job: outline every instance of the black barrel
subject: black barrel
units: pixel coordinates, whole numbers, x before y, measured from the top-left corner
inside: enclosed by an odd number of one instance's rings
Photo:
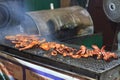
[[[21,23],[21,22],[24,18],[24,13],[25,13],[23,5],[23,0],[0,0],[0,28],[3,27],[10,27],[17,24],[17,25]]]

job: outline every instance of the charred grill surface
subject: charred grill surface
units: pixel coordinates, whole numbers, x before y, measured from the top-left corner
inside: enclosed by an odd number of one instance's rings
[[[92,57],[86,58],[74,59],[69,57],[65,57],[61,55],[53,56],[49,53],[52,51],[43,51],[45,50],[35,48],[23,51],[19,51],[19,50],[11,46],[9,46],[5,44],[3,44],[5,45],[1,44],[0,47],[1,50],[9,53],[15,55],[25,58],[29,59],[33,61],[42,63],[58,68],[68,71],[73,72],[78,74],[82,74],[87,76],[95,78],[97,76],[95,75],[100,75],[102,73],[111,69],[115,68],[115,67],[120,65],[120,59],[118,58],[117,60],[113,60],[109,62],[107,62],[103,60],[98,60]]]

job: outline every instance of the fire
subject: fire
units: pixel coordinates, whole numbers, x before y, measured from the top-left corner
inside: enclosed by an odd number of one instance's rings
[[[92,48],[94,49],[87,49],[87,47],[83,45],[82,44],[78,50],[74,48],[66,46],[67,45],[56,43],[58,42],[47,42],[45,38],[40,39],[39,37],[41,36],[33,35],[27,35],[17,34],[19,35],[11,36],[6,36],[5,39],[10,40],[14,45],[15,43],[15,48],[18,48],[21,52],[21,50],[25,50],[30,49],[34,47],[39,47],[41,49],[46,51],[51,50],[51,55],[56,56],[58,54],[60,54],[64,56],[64,57],[67,56],[73,58],[77,58],[77,59],[82,57],[84,58],[96,56],[98,60],[99,59],[102,59],[106,61],[108,61],[112,58],[116,59],[118,58],[117,54],[110,52],[109,52],[104,49],[105,47],[104,45],[101,49],[96,45],[92,45]]]

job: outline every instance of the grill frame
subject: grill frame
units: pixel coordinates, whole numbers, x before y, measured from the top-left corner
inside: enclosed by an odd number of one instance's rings
[[[75,65],[71,64],[66,63],[68,62],[62,62],[65,60],[61,61],[56,59],[58,58],[54,58],[57,56],[53,57],[48,57],[45,55],[44,56],[40,54],[50,54],[49,53],[49,51],[43,51],[39,49],[40,50],[36,49],[21,51],[19,51],[19,50],[13,47],[1,44],[0,45],[0,50],[8,53],[18,58],[24,59],[30,61],[34,63],[40,63],[45,64],[49,66],[56,67],[54,68],[60,69],[64,71],[68,71],[79,75],[83,75],[93,78],[99,78],[99,76],[102,76],[100,75],[106,72],[119,66],[120,64],[120,59],[116,60],[113,60],[110,62],[109,63],[115,62],[114,61],[118,63],[116,64],[115,64],[111,67],[104,70],[99,71],[101,70],[99,70],[97,71],[89,69],[89,67],[87,68],[85,67],[84,69],[83,65],[81,68],[81,66],[79,67]],[[36,54],[30,51],[34,51],[37,52],[37,50],[43,52],[43,53]],[[70,60],[73,60],[71,57]],[[97,61],[99,62],[99,61],[98,59]],[[92,63],[91,66],[93,66]],[[75,60],[76,61],[79,59]],[[94,60],[96,61],[95,58]],[[100,60],[100,62],[101,61],[103,60]],[[59,54],[58,56],[60,56]],[[91,59],[93,59],[92,57]],[[86,60],[85,58],[84,60]],[[88,60],[90,60],[89,58]]]

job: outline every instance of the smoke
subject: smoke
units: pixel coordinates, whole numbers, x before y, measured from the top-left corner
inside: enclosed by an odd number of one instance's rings
[[[88,15],[87,17],[80,13],[79,11],[83,10],[83,9],[79,7],[68,8],[62,10],[64,11],[61,11],[62,9],[55,10],[41,11],[28,12],[27,14],[25,11],[25,7],[23,5],[23,0],[3,0],[0,5],[0,6],[4,7],[3,10],[7,11],[2,14],[7,14],[3,16],[7,16],[7,20],[8,18],[6,25],[0,27],[0,40],[3,41],[4,41],[4,37],[8,35],[25,34],[33,34],[40,35],[44,37],[49,41],[53,41],[61,39],[70,38],[77,35],[78,30],[80,30],[79,32],[80,33],[84,32],[80,29],[82,29],[86,28],[85,26],[89,24],[91,25],[91,23]],[[76,19],[76,22],[77,22],[84,24],[85,24],[84,28],[81,25],[79,26],[76,25],[75,20]],[[61,17],[59,19],[56,19],[56,15]],[[0,14],[3,12],[0,8]],[[63,23],[62,24],[58,25],[57,25],[57,23]],[[54,23],[54,18],[53,20],[54,17],[56,21]],[[89,31],[90,34],[92,32],[90,31]],[[78,22],[80,21],[82,21],[83,22]],[[74,16],[75,14],[77,16]],[[1,18],[0,21],[2,21]],[[78,29],[77,27],[78,27],[80,28]],[[89,32],[88,31],[86,32],[87,33]],[[74,11],[74,15],[73,14]],[[91,29],[90,27],[89,29]],[[1,5],[2,4],[4,5]]]
[[[30,26],[26,26],[26,21],[30,21],[25,17],[25,9],[23,5],[23,0],[2,0],[4,1],[0,1],[0,16],[3,16],[1,17],[0,18],[0,41],[1,43],[5,41],[4,40],[5,36],[9,35],[24,34],[27,32],[31,31],[30,28]],[[24,19],[26,18],[27,20]],[[32,24],[32,22],[30,23]],[[30,25],[32,26],[34,25]]]
[[[14,25],[19,24],[24,20],[25,13],[25,10],[23,4],[23,0],[8,0],[7,2],[10,16],[10,20],[9,24],[12,25],[16,24]]]

